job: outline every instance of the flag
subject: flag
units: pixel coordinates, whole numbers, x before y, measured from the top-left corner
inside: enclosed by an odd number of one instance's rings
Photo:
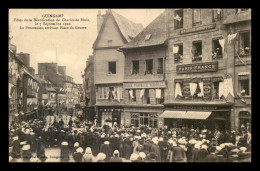
[[[197,83],[189,83],[190,87],[190,92],[192,97],[196,91],[197,87]]]
[[[140,94],[140,98],[142,98],[144,94],[145,90],[146,89],[141,89]]]
[[[175,92],[175,99],[178,95],[182,96],[182,93],[180,83],[176,83]]]
[[[222,55],[224,52],[225,39],[220,39],[218,40],[220,45],[221,45],[222,49]]]
[[[116,96],[116,92],[114,91],[112,91],[113,96],[113,100],[114,99],[118,98]]]
[[[161,99],[161,89],[156,89],[156,97],[157,99]]]
[[[201,93],[201,96],[205,96],[204,95],[203,82],[200,82],[199,85],[201,91],[200,95]]]
[[[183,17],[179,17],[178,13],[174,18],[176,20],[180,21],[182,18]]]
[[[229,92],[231,96],[232,95],[234,98],[234,91],[233,87],[232,78],[228,78],[223,81],[227,83],[225,85],[226,87],[227,92],[226,95],[227,96]]]
[[[223,94],[224,96],[224,82],[219,82],[219,94],[218,92],[219,96],[219,100]]]
[[[238,33],[233,33],[235,34],[229,34],[228,37],[228,43],[231,43],[232,40],[236,38],[237,34]]]
[[[179,46],[173,46],[173,51],[174,55],[176,52],[177,54],[179,50]]]
[[[120,94],[121,96],[120,92],[121,94],[121,89],[123,88],[119,87],[118,88],[117,95],[117,99],[120,103],[120,96],[121,98]]]
[[[131,98],[135,98],[133,96],[133,90],[129,90],[129,94]]]

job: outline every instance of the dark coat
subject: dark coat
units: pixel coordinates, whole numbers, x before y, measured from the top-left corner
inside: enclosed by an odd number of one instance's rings
[[[146,155],[150,153],[151,151],[151,149],[152,143],[148,142],[145,142],[144,145],[144,152]]]
[[[205,162],[218,162],[218,161],[217,157],[215,153],[210,153],[212,154],[207,155],[204,161]]]
[[[177,147],[173,147],[172,152],[173,157],[172,155],[173,162],[174,161],[184,161],[186,159],[186,155],[184,149],[182,147],[176,146]]]
[[[111,146],[110,148],[109,144],[102,144],[100,150],[100,152],[104,153],[105,155],[106,153],[106,157],[105,161],[109,161],[111,157],[112,152],[111,151]]]
[[[204,161],[208,154],[209,154],[207,150],[203,149],[200,149],[198,153],[198,161],[200,162],[204,162]]]
[[[157,161],[161,162],[159,161],[161,161],[160,148],[158,145],[154,144],[152,144],[151,148],[151,152],[154,152],[155,153],[157,157]]]
[[[118,157],[111,157],[110,162],[123,162],[122,158]]]
[[[199,161],[198,152],[199,154],[199,149],[195,148],[192,150],[192,153],[191,162],[198,162]]]
[[[82,162],[82,160],[83,154],[79,152],[77,152],[73,154],[73,158],[75,161],[76,162]]]

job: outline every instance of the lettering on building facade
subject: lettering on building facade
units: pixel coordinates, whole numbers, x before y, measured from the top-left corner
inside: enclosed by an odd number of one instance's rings
[[[216,26],[216,24],[209,24],[211,25],[206,25],[198,27],[194,27],[186,29],[181,30],[180,33],[180,34],[193,33],[194,32],[207,30],[214,29]]]
[[[166,83],[163,81],[161,82],[150,82],[134,83],[124,83],[124,87],[127,89],[136,88],[164,88],[166,87]]]
[[[218,61],[216,61],[214,62],[198,63],[193,64],[177,65],[177,66],[176,70],[178,74],[182,73],[186,73],[203,72],[217,72],[218,70]]]

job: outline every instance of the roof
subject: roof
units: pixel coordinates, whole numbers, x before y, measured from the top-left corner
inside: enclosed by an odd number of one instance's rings
[[[251,20],[251,10],[248,11],[242,12],[241,12],[234,15],[231,15],[226,18],[223,22],[223,24],[230,24],[240,22]]]
[[[30,77],[38,82],[39,82],[38,79],[37,79],[28,71],[26,70],[28,69],[24,68],[24,74],[28,75]]]
[[[166,10],[155,19],[141,32],[128,43],[127,43],[120,48],[121,49],[133,48],[151,46],[163,44],[167,39],[167,25]],[[147,36],[147,35],[151,34],[150,38],[149,40],[145,40]]]
[[[103,24],[102,22],[101,28],[98,34],[97,38],[94,43],[93,46],[93,48],[95,48],[102,32],[103,30],[109,15],[112,15],[112,17],[114,20],[118,29],[119,29],[120,34],[121,34],[124,41],[127,42],[131,41],[131,39],[137,35],[143,28],[142,24],[138,24],[133,22],[129,20],[123,16],[111,10],[108,10],[104,17]]]

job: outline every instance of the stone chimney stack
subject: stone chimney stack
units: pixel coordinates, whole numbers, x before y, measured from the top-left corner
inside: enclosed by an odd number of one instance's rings
[[[104,17],[105,16],[101,15],[101,11],[99,10],[98,9],[97,22],[97,35],[99,33],[101,26],[103,22]]]

